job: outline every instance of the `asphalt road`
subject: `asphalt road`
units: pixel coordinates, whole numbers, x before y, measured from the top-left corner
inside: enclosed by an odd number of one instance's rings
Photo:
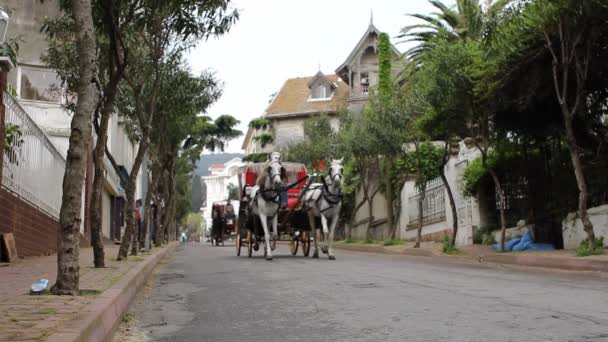
[[[518,341],[608,341],[608,281],[604,278],[563,274],[538,273],[474,266],[446,265],[427,261],[423,258],[372,255],[337,251],[337,261],[288,256],[287,246],[279,246],[273,261],[265,261],[259,252],[255,258],[236,257],[232,246],[220,247],[189,245],[180,246],[168,264],[161,269],[148,299],[137,305],[134,310],[138,318],[136,327],[147,341],[464,341]]]

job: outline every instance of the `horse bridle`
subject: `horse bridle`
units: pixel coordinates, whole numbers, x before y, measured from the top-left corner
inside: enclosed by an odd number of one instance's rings
[[[281,189],[277,189],[273,187],[273,188],[261,190],[261,194],[265,201],[270,201],[275,203],[279,203],[279,196]],[[272,167],[269,165],[266,171],[269,175],[270,177],[270,181],[272,182],[274,178],[278,176],[280,179],[281,177],[281,172],[280,170],[278,174],[272,172]],[[280,165],[282,170],[282,166],[280,162],[275,162]],[[267,195],[267,193],[270,193],[274,195]]]
[[[318,199],[324,198],[330,205],[329,207],[323,210],[324,211],[328,210],[332,208],[341,202],[342,196],[341,192],[333,193],[329,189],[324,179],[323,178],[324,188],[323,186],[322,196]],[[330,168],[329,175],[330,180],[332,185],[336,183],[334,177],[339,176],[341,181],[343,176],[342,172],[338,173],[334,175],[333,173],[333,169]]]

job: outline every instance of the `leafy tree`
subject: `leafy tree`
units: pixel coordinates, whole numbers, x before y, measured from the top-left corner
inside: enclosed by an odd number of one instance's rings
[[[181,53],[193,45],[198,39],[223,35],[238,18],[238,12],[228,10],[229,0],[217,1],[187,0],[160,1],[144,2],[142,8],[136,13],[143,13],[136,20],[130,36],[125,35],[121,37],[132,44],[128,55],[130,63],[125,70],[125,79],[128,85],[124,90],[124,95],[131,98],[123,108],[135,122],[140,135],[137,154],[130,172],[126,189],[127,197],[127,225],[118,255],[119,260],[126,258],[128,249],[135,226],[133,210],[134,202],[135,181],[144,156],[149,146],[150,142],[152,124],[159,113],[163,115],[162,108],[167,102],[159,101],[164,78],[170,76],[180,63]],[[168,212],[162,224],[165,228],[175,214],[176,199],[174,195],[169,202]],[[234,123],[234,119],[224,118],[216,122],[222,130],[227,124]],[[176,164],[174,160],[167,171],[174,175]],[[172,177],[173,186],[166,186],[169,192],[175,193],[175,181]],[[218,140],[203,142],[203,145],[214,145]],[[198,128],[202,129],[205,123],[199,123]],[[210,97],[206,96],[203,101],[208,101]],[[174,152],[171,160],[177,158]],[[175,92],[174,88],[167,92]]]
[[[458,228],[458,215],[453,193],[445,174],[445,168],[452,153],[452,142],[467,136],[469,132],[466,124],[469,114],[466,110],[467,106],[466,100],[470,98],[470,82],[458,72],[467,66],[470,61],[467,57],[466,50],[469,43],[453,44],[445,36],[439,36],[429,43],[434,45],[421,57],[422,65],[415,72],[411,74],[401,90],[410,96],[424,101],[422,112],[413,125],[423,134],[435,140],[440,140],[444,141],[442,160],[439,166],[439,173],[447,192],[453,219],[452,236],[449,242],[451,247],[454,246]]]
[[[440,176],[440,167],[442,163],[443,155],[443,150],[435,146],[430,142],[421,142],[414,140],[410,146],[410,151],[403,157],[397,160],[396,164],[399,171],[403,174],[415,175],[415,184],[419,193],[418,202],[418,225],[416,242],[414,247],[419,249],[421,241],[421,236],[423,225],[423,211],[426,191],[428,182]]]
[[[331,118],[325,114],[312,118],[305,121],[304,126],[305,140],[291,145],[283,151],[283,159],[304,163],[311,171],[319,161],[324,161],[339,158],[339,147],[338,135],[331,125]],[[316,170],[320,172],[325,170]]]
[[[351,112],[342,117],[341,128],[338,135],[340,143],[339,146],[339,151],[342,156],[346,158],[345,166],[344,193],[344,200],[347,209],[352,207],[349,229],[346,233],[348,239],[351,237],[351,230],[357,226],[356,217],[359,210],[366,204],[368,209],[367,218],[367,238],[372,239],[372,229],[374,221],[373,210],[374,198],[381,191],[380,174],[380,163],[374,143],[373,137],[370,132],[366,116],[361,113]],[[356,194],[358,190],[362,190],[362,199],[356,204]]]
[[[435,46],[434,42],[439,36],[444,37],[450,42],[473,40],[479,40],[487,31],[488,23],[495,19],[500,13],[512,0],[491,0],[487,1],[485,11],[480,0],[456,0],[456,7],[451,7],[438,0],[428,0],[438,11],[429,15],[423,14],[412,14],[411,16],[415,18],[420,19],[422,23],[407,26],[402,29],[399,38],[405,38],[404,42],[414,42],[419,43],[407,51],[406,55],[413,61],[416,66],[420,65],[425,54],[433,50]]]
[[[531,28],[544,38],[545,46],[552,58],[551,68],[556,99],[560,107],[565,129],[566,139],[579,191],[578,212],[588,239],[592,244],[595,239],[593,225],[587,212],[589,192],[581,154],[583,153],[575,133],[575,119],[590,122],[605,114],[605,107],[598,111],[589,110],[593,94],[590,85],[593,77],[591,72],[600,70],[598,66],[604,70],[605,59],[608,55],[605,51],[608,41],[608,30],[605,26],[608,22],[608,9],[603,1],[592,0],[583,2],[569,0],[539,1],[527,6],[525,14]],[[606,104],[606,97],[605,91],[599,102]]]
[[[191,196],[185,187],[184,178],[186,174],[191,185],[192,171],[195,163],[204,149],[214,150],[223,148],[228,140],[238,137],[241,132],[233,128],[238,124],[238,120],[228,115],[223,115],[213,120],[204,114],[209,106],[221,96],[221,87],[213,74],[204,73],[199,76],[193,76],[189,70],[182,66],[175,72],[167,76],[162,85],[161,97],[159,101],[159,118],[152,127],[154,131],[164,133],[155,135],[151,146],[154,151],[155,163],[158,167],[156,171],[152,189],[157,193],[154,197],[158,207],[161,202],[166,204],[160,211],[160,227],[157,231],[157,242],[162,243],[165,232],[172,240],[175,235],[175,222],[192,208]],[[189,204],[186,208],[183,199],[187,193]]]

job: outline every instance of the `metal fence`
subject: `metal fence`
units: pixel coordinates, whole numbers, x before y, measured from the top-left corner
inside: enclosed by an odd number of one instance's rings
[[[65,170],[65,159],[43,131],[30,117],[17,101],[7,92],[3,93],[6,110],[5,125],[13,127],[19,132],[8,150],[4,153],[2,185],[23,199],[55,218],[59,217],[62,193],[62,181]]]
[[[426,225],[446,220],[445,189],[441,178],[437,178],[430,181],[426,184],[426,189],[423,204],[423,225]],[[417,193],[408,198],[409,218],[410,216],[409,226],[414,227],[418,225],[419,221],[419,202],[421,194]]]

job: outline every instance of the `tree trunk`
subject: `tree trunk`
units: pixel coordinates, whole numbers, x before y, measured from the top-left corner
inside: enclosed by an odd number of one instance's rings
[[[458,230],[458,215],[456,206],[453,194],[451,188],[450,184],[448,182],[447,178],[443,169],[440,171],[440,175],[448,194],[448,197],[452,214],[453,221],[452,228],[452,236],[450,242],[450,246],[453,247],[455,246],[455,242]]]
[[[385,171],[386,193],[386,207],[387,223],[389,230],[389,239],[395,239],[396,230],[394,222],[393,197],[393,187],[391,174],[393,169],[393,160],[388,156],[385,161]]]
[[[493,180],[495,187],[497,193],[499,197],[500,214],[501,228],[501,232],[500,251],[503,252],[505,251],[504,244],[505,246],[506,231],[505,206],[505,200],[500,181],[496,173],[492,168],[488,168],[488,172],[489,172]]]
[[[447,191],[452,215],[453,222],[452,227],[452,237],[450,241],[450,246],[453,247],[455,246],[455,242],[459,226],[458,225],[458,215],[456,206],[454,198],[451,187],[449,183],[445,174],[445,167],[449,160],[450,154],[450,150],[449,141],[446,140],[444,152],[444,157],[442,165],[440,171],[440,175],[443,183]]]
[[[77,37],[77,44],[80,75],[77,93],[78,97],[76,109],[72,118],[70,135],[63,182],[62,202],[59,221],[60,225],[57,256],[58,264],[57,279],[50,292],[59,295],[79,295],[79,232],[81,221],[82,191],[88,152],[88,145],[91,134],[91,117],[96,105],[96,90],[94,81],[96,77],[96,47],[95,34],[92,17],[91,0],[72,0],[72,9]]]
[[[135,225],[136,225],[134,212],[135,206],[135,195],[137,175],[142,164],[148,145],[148,132],[145,131],[139,145],[138,151],[129,176],[129,181],[127,185],[126,194],[127,200],[125,212],[125,216],[127,225],[121,243],[117,258],[118,261],[127,258],[130,243],[135,230]]]
[[[564,114],[567,141],[571,159],[579,192],[578,213],[589,242],[593,242],[595,239],[594,228],[587,211],[589,194],[587,184],[584,173],[582,162],[580,158],[579,149],[574,135],[574,131],[572,123],[572,116],[568,117]]]
[[[144,215],[142,225],[144,239],[145,243],[143,247],[147,249],[151,249],[150,239],[151,229],[150,231],[151,213],[151,209],[152,195],[156,186],[157,180],[153,178],[152,184],[150,183],[148,177],[148,184],[150,184],[146,193],[143,205],[144,205]]]
[[[423,223],[424,207],[423,208],[425,197],[426,187],[424,187],[424,188],[420,190],[420,194],[418,202],[418,223],[416,240],[414,248],[420,248],[422,231],[423,227]]]
[[[163,213],[164,209],[161,206],[163,196],[163,192],[160,190],[161,186],[166,180],[163,182],[159,182],[156,199],[156,215],[155,219],[156,223],[156,245],[161,246],[163,242],[162,239],[163,235],[162,233],[163,229],[162,225],[163,219]],[[162,173],[162,170],[159,172]]]
[[[94,176],[93,187],[90,211],[91,221],[91,243],[94,255],[94,265],[97,269],[105,267],[105,256],[102,238],[102,199],[105,168],[104,162],[105,150],[108,134],[107,134],[111,112],[111,110],[103,109],[100,115],[101,117],[97,140],[94,152]]]
[[[351,214],[350,224],[346,232],[346,238],[347,240],[352,238],[352,230],[354,226],[356,218],[356,215],[362,206],[367,202],[364,196],[364,199],[358,204],[356,206]]]

